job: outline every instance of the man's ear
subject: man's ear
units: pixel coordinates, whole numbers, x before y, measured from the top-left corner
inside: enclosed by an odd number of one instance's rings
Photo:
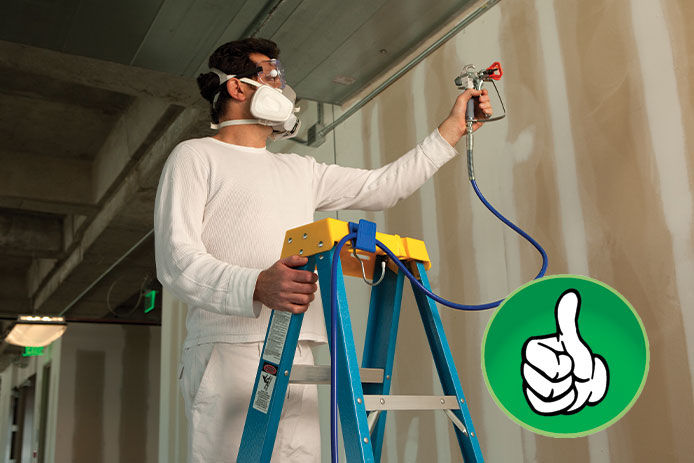
[[[243,87],[239,79],[235,78],[230,78],[226,83],[226,88],[228,93],[232,98],[239,101],[244,101],[247,97],[247,91]]]

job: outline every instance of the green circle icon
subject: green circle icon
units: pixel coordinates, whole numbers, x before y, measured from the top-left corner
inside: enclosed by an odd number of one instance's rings
[[[645,330],[639,317],[627,300],[615,290],[600,281],[578,275],[554,275],[535,280],[514,291],[495,312],[486,329],[482,347],[482,366],[486,384],[497,405],[514,421],[533,432],[555,437],[575,437],[588,435],[606,428],[620,419],[636,401],[645,383],[649,367],[649,346]]]

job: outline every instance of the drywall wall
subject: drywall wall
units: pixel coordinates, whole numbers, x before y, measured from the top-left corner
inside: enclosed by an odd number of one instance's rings
[[[158,450],[159,390],[160,360],[160,327],[93,324],[71,324],[62,339],[58,398],[59,397],[54,461],[91,462],[145,462],[156,461]]]
[[[694,20],[694,6],[683,0],[630,0],[572,2],[519,0],[499,3],[345,122],[327,139],[332,150],[318,152],[318,159],[333,156],[339,164],[366,168],[377,167],[395,159],[432,131],[447,115],[457,93],[452,81],[466,63],[484,66],[500,59],[505,71],[500,87],[509,115],[504,121],[488,124],[476,134],[476,170],[479,186],[493,203],[545,245],[550,257],[549,274],[571,273],[592,276],[618,289],[633,305],[645,324],[651,347],[650,373],[640,399],[617,424],[592,436],[573,439],[555,439],[530,433],[507,418],[493,402],[481,378],[480,343],[490,313],[461,313],[442,308],[442,315],[472,414],[487,461],[594,462],[686,461],[694,452],[694,443],[689,437],[694,431],[694,318],[691,310],[694,303],[694,235],[692,231],[694,91],[689,74],[694,62],[693,32],[686,26]],[[341,212],[336,215],[342,220],[374,219],[383,231],[424,239],[434,263],[430,277],[435,290],[452,300],[476,303],[501,298],[535,274],[541,263],[533,248],[509,231],[483,208],[468,185],[465,161],[462,156],[450,161],[418,192],[384,213]],[[458,461],[457,445],[444,416],[421,413],[390,414],[384,461]],[[437,386],[413,298],[405,296],[393,388],[398,393],[435,393]],[[348,288],[357,339],[363,333],[369,288],[355,281]],[[286,144],[276,149],[315,155],[303,146]]]

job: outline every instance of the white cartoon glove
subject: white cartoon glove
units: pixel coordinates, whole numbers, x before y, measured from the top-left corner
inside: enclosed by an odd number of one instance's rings
[[[525,396],[529,405],[536,413],[544,415],[573,414],[581,410],[586,405],[596,405],[606,396],[609,380],[609,373],[607,365],[603,357],[592,353],[588,346],[580,336],[577,323],[581,300],[578,291],[571,288],[562,294],[557,302],[555,312],[558,333],[545,336],[528,338],[522,349],[523,362],[521,368]]]

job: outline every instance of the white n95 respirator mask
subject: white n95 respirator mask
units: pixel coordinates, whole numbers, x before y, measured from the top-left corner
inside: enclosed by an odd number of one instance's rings
[[[244,77],[239,80],[257,88],[251,100],[250,111],[254,119],[243,119],[222,121],[218,124],[210,124],[213,129],[235,125],[258,124],[270,126],[274,129],[271,137],[275,140],[291,138],[297,135],[301,123],[296,115],[300,109],[294,106],[296,95],[290,85],[285,85],[283,89],[278,89],[266,84],[262,84],[248,78]],[[226,75],[213,69],[220,77],[224,76],[224,83],[234,75]]]

